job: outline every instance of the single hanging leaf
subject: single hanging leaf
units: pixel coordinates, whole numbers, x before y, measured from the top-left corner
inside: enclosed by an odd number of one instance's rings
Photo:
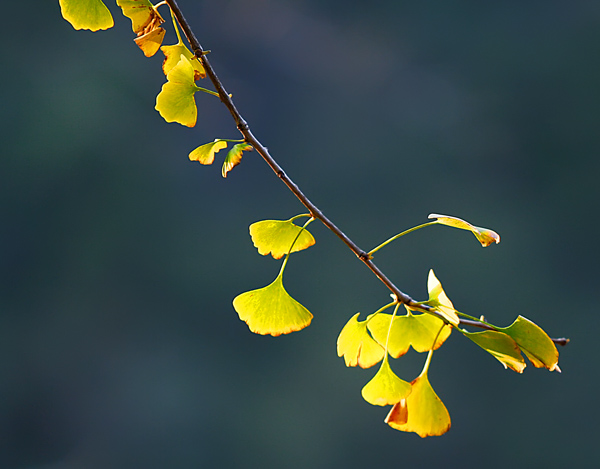
[[[191,62],[194,69],[194,82],[204,77],[205,79],[206,73],[201,63],[183,43],[178,43],[178,44],[166,46],[162,46],[160,49],[165,56],[163,64],[163,71],[166,76],[169,72],[179,62],[181,54]]]
[[[196,123],[197,117],[197,109],[194,94],[201,89],[195,85],[194,76],[194,70],[189,60],[183,56],[180,56],[180,60],[178,64],[170,70],[167,76],[167,83],[164,84],[161,91],[157,97],[155,108],[167,122],[176,122],[189,127],[193,127]]]
[[[464,335],[496,358],[505,368],[509,368],[521,374],[526,366],[526,364],[517,343],[508,335],[501,332],[488,330],[480,332],[471,333],[461,330]]]
[[[117,5],[121,7],[124,15],[132,21],[132,29],[135,34],[140,35],[157,28],[160,24],[164,23],[164,20],[149,0],[116,0]]]
[[[384,358],[380,368],[376,374],[363,388],[361,392],[362,396],[369,404],[382,406],[392,405],[408,397],[412,390],[411,384],[399,378],[393,371],[392,371],[387,358]]]
[[[548,335],[538,326],[528,319],[519,315],[512,325],[505,328],[498,328],[498,330],[503,332],[510,336],[524,353],[533,365],[537,368],[545,367],[550,371],[556,370],[560,372],[558,365],[558,361],[559,355],[555,345]]]
[[[343,328],[337,340],[337,352],[339,357],[344,357],[346,366],[353,367],[358,365],[362,368],[368,368],[373,366],[383,359],[385,353],[384,348],[375,341],[369,334],[367,330],[367,321],[359,322],[357,319],[360,313],[356,313]]]
[[[396,316],[393,321],[391,329],[389,332],[388,351],[392,357],[397,358],[407,353],[411,345],[419,353],[430,351],[435,342],[434,350],[440,347],[449,336],[452,329],[447,327],[440,331],[444,324],[442,320],[430,314],[414,314],[409,312],[404,316]],[[370,319],[368,323],[368,328],[373,338],[381,345],[385,347],[392,315],[384,313],[380,313]]]
[[[452,324],[457,326],[460,322],[453,305],[445,293],[441,284],[431,268],[428,278],[428,285],[429,299],[426,303],[432,307]]]
[[[265,220],[254,223],[248,228],[254,245],[258,250],[259,254],[264,255],[271,253],[272,257],[276,259],[280,259],[289,252],[295,252],[303,250],[315,244],[315,239],[309,231],[295,224],[290,220]],[[293,242],[294,244],[290,251]]]
[[[414,432],[423,438],[430,436],[438,436],[444,434],[450,429],[451,423],[450,417],[446,408],[431,386],[426,371],[411,383],[412,387],[412,392],[407,398],[402,400],[394,405],[385,419],[385,423],[397,430],[408,432]]]
[[[258,334],[277,336],[301,330],[310,324],[313,316],[307,309],[289,295],[284,288],[282,278],[282,271],[274,282],[263,288],[243,293],[237,296],[233,301],[233,305],[241,320],[246,322],[251,331]]]
[[[146,57],[150,57],[154,56],[159,49],[161,45],[166,32],[163,28],[159,28],[151,30],[147,33],[137,37],[134,41],[142,51]]]
[[[242,158],[243,151],[250,151],[254,148],[252,146],[246,143],[240,143],[233,146],[233,148],[229,151],[227,156],[224,161],[222,168],[222,177],[226,178],[229,171],[230,171],[241,162]]]
[[[204,165],[211,165],[214,161],[214,154],[227,147],[227,142],[219,139],[215,139],[215,141],[210,143],[205,144],[198,147],[189,154],[189,159],[192,161],[197,161]]]
[[[500,236],[495,231],[485,228],[477,227],[459,218],[451,216],[435,214],[431,214],[427,217],[430,219],[437,218],[437,223],[448,226],[470,231],[475,235],[483,247],[486,247],[493,243],[499,244],[500,240]]]
[[[114,26],[114,20],[109,10],[101,0],[59,0],[62,16],[77,30],[85,29],[93,31],[104,30],[108,29]]]

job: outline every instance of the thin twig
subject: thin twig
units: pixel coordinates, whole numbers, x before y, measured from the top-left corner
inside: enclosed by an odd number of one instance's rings
[[[178,5],[176,0],[166,0],[188,40],[195,56],[199,58],[209,78],[217,91],[220,98],[231,114],[238,129],[244,137],[245,141],[253,146],[269,166],[288,188],[309,211],[312,217],[321,221],[324,225],[344,242],[348,247],[394,295],[399,302],[419,310],[424,310],[437,316],[445,322],[448,322],[443,316],[429,306],[417,302],[394,285],[382,271],[376,266],[367,252],[363,250],[329,219],[300,189],[289,177],[282,168],[270,154],[268,150],[252,133],[248,125],[236,107],[231,97],[218,77],[208,59],[206,52],[202,47]],[[488,329],[489,327],[476,321],[460,319],[461,324]],[[551,339],[559,345],[566,345],[569,339]]]

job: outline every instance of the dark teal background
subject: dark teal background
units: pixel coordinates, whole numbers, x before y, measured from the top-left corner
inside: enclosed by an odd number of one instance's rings
[[[359,310],[364,316],[389,301],[388,292],[338,239],[316,222],[311,227],[318,244],[290,259],[284,280],[289,293],[315,314],[311,327],[279,339],[251,334],[230,305],[235,294],[271,283],[281,263],[257,254],[247,233],[248,224],[261,219],[292,217],[304,209],[253,151],[223,180],[219,164],[207,167],[188,161],[188,151],[215,138],[239,138],[234,124],[216,97],[197,94],[199,118],[195,129],[165,123],[153,107],[163,81],[160,54],[147,60],[134,44],[130,24],[110,1],[117,27],[103,33],[77,32],[61,18],[57,0],[4,4],[0,123],[2,150],[0,177],[0,467],[9,469],[214,468],[516,467],[521,468],[597,467],[598,411],[598,189],[600,137],[600,3],[596,1],[400,1],[232,0],[179,2],[225,85],[254,132],[311,199],[366,251],[398,232],[426,221],[429,212],[455,215],[499,232],[503,242],[485,249],[467,232],[437,226],[411,235],[381,250],[374,260],[403,291],[425,300],[427,272],[432,267],[458,309],[504,327],[522,314],[540,325],[553,337],[569,336],[572,344],[560,350],[562,375],[528,367],[522,376],[506,370],[490,356],[455,333],[433,358],[429,380],[450,411],[453,427],[444,437],[424,439],[392,430],[382,422],[388,410],[366,404],[359,392],[376,370],[349,369],[336,354],[336,337],[347,320]],[[416,377],[425,357],[413,353],[391,365],[407,381]]]

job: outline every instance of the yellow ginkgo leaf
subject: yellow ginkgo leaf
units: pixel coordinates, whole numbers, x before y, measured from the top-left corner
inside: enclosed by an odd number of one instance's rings
[[[227,155],[224,161],[222,168],[222,175],[225,179],[229,171],[230,171],[241,162],[243,153],[245,151],[250,151],[254,148],[252,146],[246,143],[241,143],[234,145]]]
[[[157,97],[155,108],[167,122],[176,122],[189,127],[193,127],[197,119],[197,109],[194,97],[195,92],[201,89],[195,85],[194,76],[194,70],[189,60],[182,55],[178,64],[170,70],[167,76],[167,83],[164,84],[161,91]]]
[[[367,321],[358,321],[358,317],[360,313],[356,313],[348,322],[342,330],[337,340],[337,352],[339,357],[343,356],[347,366],[358,366],[362,368],[368,368],[373,366],[383,359],[385,352],[384,348],[373,339],[369,334],[367,330]]]
[[[271,253],[273,258],[279,259],[289,252],[295,252],[303,250],[315,244],[315,239],[309,231],[295,224],[290,220],[264,220],[250,224],[249,231],[254,245],[258,250],[259,254],[264,255]]]
[[[450,417],[448,411],[431,386],[428,379],[426,371],[411,383],[412,387],[412,392],[407,398],[402,400],[394,405],[384,421],[393,428],[401,431],[417,433],[420,437],[437,436],[444,434],[450,429],[451,423]]]
[[[163,46],[160,48],[165,56],[165,59],[163,63],[163,71],[166,76],[172,68],[179,62],[181,55],[185,56],[191,62],[194,69],[194,80],[196,81],[207,76],[204,68],[198,59],[194,58],[192,53],[182,42],[174,45]]]
[[[59,0],[62,15],[76,30],[87,29],[92,31],[105,30],[114,26],[113,18],[110,12],[104,3],[100,0]]]
[[[440,333],[440,329],[445,325],[442,320],[430,314],[414,314],[409,311],[407,315],[394,317],[390,331],[390,321],[393,315],[380,313],[369,319],[368,328],[375,340],[382,345],[388,344],[388,352],[392,357],[397,358],[407,353],[411,345],[419,353],[430,351],[433,345],[435,350],[440,347],[449,336],[452,329],[446,326]]]
[[[211,165],[214,161],[215,153],[227,147],[227,142],[223,140],[215,139],[215,141],[200,146],[193,150],[189,155],[189,159],[192,161],[197,161],[204,165]]]
[[[166,32],[164,29],[159,27],[150,31],[147,33],[137,37],[134,41],[142,51],[146,57],[150,57],[154,56],[159,49],[161,45]]]
[[[483,247],[486,247],[493,243],[499,244],[500,240],[500,236],[495,231],[485,228],[477,227],[459,218],[451,216],[435,214],[431,214],[427,217],[431,219],[436,218],[438,223],[444,225],[454,227],[472,232],[480,242]]]
[[[412,390],[411,384],[399,378],[391,369],[387,357],[385,357],[380,368],[373,378],[364,386],[361,392],[364,399],[370,404],[382,406],[395,404],[408,397]]]
[[[124,15],[132,21],[132,28],[133,32],[139,35],[149,32],[149,31],[157,28],[160,24],[164,23],[164,20],[149,0],[117,0],[116,4],[121,7]]]
[[[444,291],[441,284],[431,268],[428,278],[428,285],[429,299],[426,303],[432,307],[452,324],[457,326],[460,322],[455,309],[452,303],[447,296]]]
[[[282,276],[283,272],[280,273],[274,282],[263,288],[243,293],[237,296],[233,301],[233,305],[241,320],[246,322],[251,331],[258,334],[277,336],[301,330],[310,324],[313,316],[307,309],[289,295],[283,285]]]
[[[520,350],[516,342],[508,335],[504,333],[490,330],[472,333],[462,330],[461,331],[464,335],[496,358],[505,368],[509,368],[521,374],[526,366],[526,364]]]

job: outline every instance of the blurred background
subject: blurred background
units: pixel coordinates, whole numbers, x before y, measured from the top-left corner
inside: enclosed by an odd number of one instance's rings
[[[147,60],[133,42],[130,23],[109,0],[117,25],[104,33],[77,32],[61,18],[58,1],[35,1],[4,4],[1,126],[0,225],[0,468],[244,468],[485,467],[597,467],[598,409],[597,343],[598,217],[600,70],[599,1],[426,1],[252,0],[178,1],[222,80],[251,128],[304,192],[343,230],[366,251],[406,228],[425,222],[431,212],[458,216],[501,233],[502,242],[483,250],[471,233],[437,226],[411,235],[381,250],[374,260],[405,293],[425,300],[428,269],[433,268],[457,309],[504,327],[523,314],[555,337],[570,336],[572,344],[560,350],[562,375],[528,367],[522,375],[506,370],[492,357],[455,333],[432,359],[430,382],[451,413],[452,429],[445,436],[425,439],[393,430],[382,422],[388,410],[366,404],[359,392],[376,371],[347,368],[336,354],[336,336],[353,313],[369,314],[389,301],[388,292],[338,239],[317,223],[310,226],[318,244],[290,258],[285,277],[286,289],[315,315],[312,325],[301,332],[276,338],[253,335],[230,306],[236,294],[267,285],[275,278],[281,262],[257,254],[248,235],[248,225],[260,219],[284,219],[303,212],[303,208],[253,151],[223,180],[219,163],[206,167],[187,160],[191,149],[217,138],[240,138],[219,99],[198,93],[199,124],[193,129],[165,123],[153,107],[164,80],[161,53]],[[405,380],[415,379],[426,357],[413,353],[391,365]],[[176,43],[171,29],[164,44]]]

